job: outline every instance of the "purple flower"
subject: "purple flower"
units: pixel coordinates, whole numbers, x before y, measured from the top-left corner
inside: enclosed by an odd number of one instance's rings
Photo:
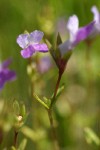
[[[1,64],[0,65],[0,91],[4,86],[4,85],[6,82],[14,80],[16,77],[16,73],[13,71],[9,69],[8,68],[12,61],[11,59],[8,59]]]
[[[29,34],[28,33],[26,34],[22,34],[18,36],[17,41],[17,42],[19,45],[23,50],[21,50],[21,54],[23,58],[28,58],[32,56],[35,52],[48,52],[48,48],[46,44],[44,43],[40,43],[41,39],[42,40],[44,33],[40,31],[36,30],[34,31]]]
[[[44,73],[48,71],[51,67],[52,66],[51,61],[49,56],[45,56],[45,57],[40,58],[38,63],[37,66],[38,71],[43,74]]]
[[[94,21],[87,25],[83,27],[79,28],[79,21],[77,16],[75,15],[74,15],[70,17],[67,23],[67,28],[69,32],[69,39],[63,43],[59,45],[59,48],[62,55],[64,55],[67,51],[71,50],[80,42],[84,40],[89,36],[93,29],[95,21],[94,23]]]
[[[91,34],[90,33],[90,37],[93,37],[97,35],[98,34],[100,34],[100,14],[96,6],[93,6],[91,9],[92,12],[94,16],[94,19],[93,19],[95,22],[93,30]]]

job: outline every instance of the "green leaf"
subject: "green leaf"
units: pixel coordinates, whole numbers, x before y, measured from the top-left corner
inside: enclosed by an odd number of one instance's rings
[[[20,113],[22,117],[26,117],[26,109],[24,104],[21,105]]]
[[[44,40],[47,45],[50,50],[52,46],[50,42],[46,39],[44,39]]]
[[[95,133],[93,130],[87,127],[84,129],[87,142],[90,144],[93,142],[97,145],[100,145],[100,139]]]
[[[60,96],[64,89],[64,83],[63,86],[62,84],[60,88],[59,86],[56,97],[57,98]]]
[[[58,88],[57,94],[55,99],[55,103],[56,102],[59,96],[60,96],[64,89],[64,85],[65,84],[61,85],[62,86]],[[51,98],[52,99],[54,95],[54,92]]]
[[[33,95],[37,101],[41,103],[45,108],[49,109],[49,106],[43,101],[35,94],[33,94]]]
[[[50,106],[51,100],[46,98],[47,97],[43,97],[43,101],[44,101],[46,105],[47,103],[47,106]]]
[[[17,149],[13,146],[12,145],[11,150],[15,150]]]
[[[26,126],[23,126],[20,131],[26,136],[32,140],[32,141],[36,141],[37,137],[37,135],[35,131],[30,128]]]
[[[20,113],[20,108],[19,104],[17,100],[16,99],[13,103],[13,108],[15,115],[19,115]]]
[[[38,140],[43,139],[46,135],[43,131],[39,130],[35,130],[35,131],[27,126],[23,126],[20,131],[27,137],[33,141],[33,142],[40,141]]]
[[[25,150],[26,145],[27,143],[27,139],[23,139],[18,148],[18,150]]]

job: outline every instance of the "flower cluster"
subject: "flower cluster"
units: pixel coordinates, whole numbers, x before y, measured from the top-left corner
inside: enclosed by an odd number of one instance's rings
[[[56,45],[56,49],[55,51],[53,46],[51,49],[51,54],[57,65],[59,69],[59,70],[63,70],[60,72],[63,72],[65,68],[67,62],[71,54],[71,53],[69,54],[69,52],[72,52],[72,51],[77,44],[79,44],[81,41],[90,39],[97,35],[99,32],[100,34],[100,14],[95,5],[91,9],[91,10],[94,15],[94,19],[88,25],[81,27],[79,27],[79,21],[77,16],[75,15],[72,16],[68,19],[66,27],[68,32],[69,32],[69,39],[68,39],[64,42],[63,43],[60,37],[60,42],[57,42]],[[39,42],[42,40],[44,33],[40,31],[36,30],[28,34],[29,33],[19,35],[17,39],[17,42],[19,45],[23,50],[21,50],[21,54],[23,58],[28,58],[32,56],[35,52],[48,52],[48,46],[44,43]],[[68,55],[66,55],[67,53]],[[46,65],[48,65],[47,63]]]
[[[92,22],[85,26],[79,28],[79,21],[77,16],[75,15],[69,17],[66,27],[69,32],[69,39],[63,43],[62,43],[59,45],[58,45],[60,52],[62,55],[66,53],[68,51],[73,49],[76,45],[82,41],[99,33],[100,33],[100,16],[99,12],[96,7],[97,6],[93,6],[91,9],[94,15],[94,18]],[[17,42],[22,49],[21,52],[22,57],[27,58],[31,57],[35,52],[48,52],[48,48],[46,44],[44,43],[41,44],[40,41],[42,40],[44,33],[40,31],[36,30],[30,33],[28,33],[19,35],[17,39]]]
[[[51,54],[57,65],[57,66],[61,72],[63,72],[65,68],[66,64],[69,59],[73,49],[75,49],[73,48],[82,41],[85,40],[89,39],[93,37],[99,33],[100,33],[100,14],[95,5],[91,9],[91,10],[94,15],[94,19],[88,25],[81,27],[79,27],[79,21],[77,16],[76,15],[70,16],[67,22],[66,29],[69,33],[69,39],[68,39],[64,42],[62,42],[60,35],[57,38],[56,48],[55,49],[52,45],[50,49]],[[42,40],[44,33],[40,31],[36,30],[30,33],[28,33],[19,35],[17,39],[17,41],[18,45],[24,50],[21,50],[21,54],[23,58],[28,58],[32,56],[35,52],[48,52],[48,48],[47,44],[39,42]],[[48,65],[45,60],[46,66]],[[59,40],[57,39],[60,39],[60,42],[58,42]]]
[[[16,77],[16,73],[8,68],[12,61],[11,59],[8,59],[1,64],[0,65],[0,91],[4,86],[4,85],[6,82],[14,80]]]

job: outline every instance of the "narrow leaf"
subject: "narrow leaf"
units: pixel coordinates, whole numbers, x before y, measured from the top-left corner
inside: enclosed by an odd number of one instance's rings
[[[17,149],[13,146],[12,145],[11,150],[15,150]]]
[[[25,150],[26,145],[27,143],[27,139],[23,139],[18,148],[18,150]]]
[[[13,109],[15,114],[18,115],[19,115],[20,111],[20,107],[18,101],[16,99],[13,103]]]
[[[21,105],[20,113],[24,118],[26,115],[26,109],[24,104]]]
[[[45,108],[49,109],[48,105],[41,100],[36,94],[33,94],[33,95],[37,101],[41,103]]]
[[[60,86],[62,87],[59,87],[57,93],[56,98],[57,100],[59,96],[60,96],[64,89],[64,85],[64,84]],[[54,94],[54,92],[51,98],[52,99]]]
[[[93,130],[87,127],[84,129],[86,136],[87,142],[91,144],[93,141],[96,145],[100,145],[100,140],[98,136],[97,136]]]

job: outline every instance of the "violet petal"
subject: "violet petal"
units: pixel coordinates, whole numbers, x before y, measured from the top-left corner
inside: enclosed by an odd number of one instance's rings
[[[33,46],[36,51],[43,52],[48,52],[48,48],[46,44],[44,43],[42,44],[34,44]]]
[[[36,30],[32,32],[31,31],[29,38],[28,36],[28,41],[32,43],[38,43],[42,40],[44,33],[40,31]]]
[[[21,49],[21,54],[23,58],[28,58],[32,56],[35,51],[33,46],[31,45],[29,45],[26,49],[22,50]]]
[[[91,10],[94,15],[95,27],[92,35],[94,35],[94,36],[98,34],[99,32],[100,34],[100,14],[96,6],[93,6],[91,9]]]
[[[78,31],[74,42],[73,43],[74,46],[83,40],[84,40],[90,35],[93,30],[95,22],[94,21],[92,22],[86,26],[79,29],[79,31]]]
[[[70,37],[70,41],[74,41],[75,37],[76,34],[78,30],[79,22],[78,17],[76,15],[72,15],[74,16],[69,17],[67,24],[67,28],[69,31]]]
[[[7,68],[12,62],[12,58],[10,58],[6,60],[2,63],[2,68]]]
[[[16,79],[16,73],[14,71],[7,69],[5,69],[4,72],[5,80],[7,81],[11,81]]]
[[[0,72],[0,91],[3,87],[5,82],[5,80],[3,72]]]
[[[17,41],[18,44],[21,48],[25,48],[28,44],[28,36],[30,35],[26,34],[22,34],[18,36]]]
[[[94,15],[94,20],[97,22],[95,23],[99,23],[100,21],[100,15],[98,10],[96,6],[93,6],[91,9],[91,10]]]

